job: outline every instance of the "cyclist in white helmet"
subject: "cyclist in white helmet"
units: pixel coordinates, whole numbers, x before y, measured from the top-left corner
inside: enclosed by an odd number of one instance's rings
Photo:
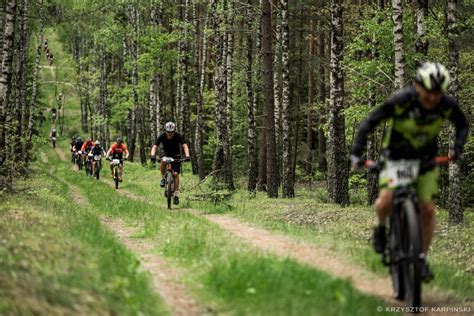
[[[383,147],[382,156],[390,160],[413,159],[419,159],[422,163],[416,186],[421,216],[424,263],[422,267],[422,277],[424,281],[432,280],[433,276],[426,262],[426,258],[435,229],[435,208],[434,199],[438,192],[438,185],[439,167],[431,165],[424,166],[423,162],[431,161],[438,154],[437,139],[444,120],[448,120],[456,126],[456,138],[454,150],[449,152],[448,156],[454,160],[460,159],[468,133],[468,126],[466,118],[460,109],[455,99],[446,94],[450,79],[449,73],[442,64],[431,62],[426,62],[417,70],[414,85],[398,91],[392,96],[380,107],[373,112],[369,116],[360,126],[351,151],[351,161],[354,168],[361,168],[364,162],[362,156],[368,136],[381,122],[391,120],[391,130],[386,133]],[[374,230],[373,242],[375,251],[379,253],[384,251],[386,240],[386,220],[391,212],[393,194],[391,190],[387,188],[388,180],[385,176],[379,177],[380,192],[374,206],[378,217],[379,224]]]
[[[176,125],[172,122],[167,122],[165,125],[165,132],[160,135],[156,140],[154,145],[151,150],[151,160],[156,163],[156,153],[161,143],[163,146],[163,157],[169,157],[178,159],[182,157],[182,150],[184,150],[184,155],[186,160],[189,160],[190,154],[189,148],[182,135],[176,132]],[[172,166],[174,175],[174,203],[175,205],[179,204],[179,176],[181,169],[181,162],[173,162]],[[160,167],[162,178],[160,182],[161,187],[165,187],[165,168],[166,164],[162,161]]]

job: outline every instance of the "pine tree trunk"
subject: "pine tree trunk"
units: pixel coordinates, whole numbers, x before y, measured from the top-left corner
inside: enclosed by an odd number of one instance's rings
[[[460,86],[458,78],[459,54],[458,37],[459,39],[459,29],[457,15],[457,0],[448,0],[446,18],[446,23],[448,42],[448,51],[449,69],[451,80],[449,91],[452,96],[457,99]],[[448,202],[449,219],[450,223],[459,224],[464,221],[464,212],[462,204],[461,185],[460,177],[461,175],[459,161],[449,165],[449,204]],[[449,145],[450,150],[454,150],[455,138],[455,130],[453,126],[450,126]]]
[[[395,65],[395,77],[394,84],[396,89],[400,89],[404,87],[405,62],[403,42],[403,0],[392,0],[392,13],[393,27],[394,45],[395,57],[394,55]]]
[[[262,0],[262,28],[261,39],[263,63],[264,107],[264,115],[266,139],[267,175],[267,193],[270,198],[278,197],[278,173],[276,151],[275,126],[274,111],[274,101],[272,51],[272,18],[269,0]]]
[[[324,61],[326,57],[325,50],[326,43],[325,39],[326,33],[322,29],[322,22],[318,21],[319,37],[318,49],[319,67],[319,81],[318,95],[319,101],[319,113],[317,118],[318,132],[318,168],[320,172],[325,173],[327,172],[326,145],[326,137],[324,131],[322,127],[326,122],[326,114],[327,110],[326,103],[326,85],[325,74]]]
[[[313,95],[314,73],[313,68],[309,66],[308,73],[308,87],[307,120],[306,128],[307,128],[306,146],[305,173],[308,175],[312,175],[312,170],[313,156],[312,152],[313,148]],[[311,20],[310,24],[309,55],[310,61],[314,60],[315,51],[314,38],[313,29],[314,31],[313,20]]]
[[[417,0],[416,17],[417,40],[415,44],[416,52],[422,55],[424,59],[427,57],[428,49],[428,41],[426,35],[426,27],[425,18],[428,11],[428,0]]]
[[[330,196],[333,202],[343,205],[349,204],[348,183],[348,167],[345,140],[345,120],[343,112],[344,108],[344,102],[343,98],[344,94],[343,79],[343,75],[341,65],[343,54],[343,31],[342,8],[341,4],[335,0],[331,0],[331,36],[330,89],[330,95],[329,136],[329,151],[328,172],[329,188]]]
[[[267,166],[267,159],[266,155],[267,151],[266,146],[266,140],[265,119],[263,115],[265,105],[261,105],[261,100],[260,96],[262,93],[262,78],[263,72],[262,65],[263,61],[261,40],[262,38],[262,23],[263,15],[261,15],[257,23],[258,27],[258,34],[256,38],[256,48],[257,56],[255,65],[256,67],[256,71],[254,101],[254,106],[256,117],[260,115],[261,119],[260,122],[261,126],[256,126],[256,130],[260,130],[259,154],[257,190],[262,191],[266,191],[267,178],[267,174],[266,170]],[[263,0],[259,0],[259,6],[261,9]]]
[[[247,172],[248,179],[247,190],[251,193],[255,192],[257,184],[258,175],[257,162],[256,139],[255,106],[254,100],[253,77],[253,16],[249,9],[252,7],[252,0],[247,0],[248,6],[246,10],[247,42],[247,51],[246,78],[247,100],[247,147],[248,167]]]
[[[294,179],[292,173],[293,166],[292,151],[292,132],[291,128],[292,124],[292,114],[293,110],[290,103],[289,61],[289,23],[288,0],[280,0],[282,19],[282,25],[281,29],[282,33],[281,39],[282,43],[282,103],[283,117],[282,121],[283,135],[283,157],[282,161],[283,167],[283,196],[287,198],[294,198]]]

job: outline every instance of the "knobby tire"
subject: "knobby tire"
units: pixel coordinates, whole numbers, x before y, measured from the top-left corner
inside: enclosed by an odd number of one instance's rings
[[[406,293],[405,297],[409,306],[416,308],[421,306],[421,282],[421,262],[420,255],[422,251],[422,247],[421,230],[419,216],[417,212],[416,207],[412,200],[406,200],[402,205],[402,220],[403,224],[402,237],[402,245],[406,258],[403,262],[404,278]]]

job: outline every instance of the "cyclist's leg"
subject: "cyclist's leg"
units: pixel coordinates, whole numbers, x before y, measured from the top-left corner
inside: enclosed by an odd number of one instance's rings
[[[111,177],[114,177],[114,166],[112,160],[109,164]]]
[[[179,177],[181,164],[179,163],[173,163],[172,167],[173,169],[174,185],[174,189],[175,195],[178,195],[179,193],[179,183],[180,179]]]
[[[123,167],[123,163],[120,163],[118,169],[119,167],[119,173],[118,171],[119,175],[119,179],[121,182],[122,178]]]
[[[166,163],[162,161],[161,161],[160,165],[160,169],[162,177],[163,179],[165,176]]]
[[[419,205],[421,216],[421,221],[423,241],[423,251],[425,255],[427,254],[434,234],[436,222],[434,197],[438,194],[438,187],[439,167],[434,168],[434,169],[427,171],[418,177],[417,186],[417,192],[419,200]]]
[[[375,210],[378,217],[378,222],[379,226],[384,226],[386,225],[386,221],[391,212],[393,201],[393,193],[391,190],[387,189],[382,189],[379,193],[379,195],[375,202],[374,207]]]

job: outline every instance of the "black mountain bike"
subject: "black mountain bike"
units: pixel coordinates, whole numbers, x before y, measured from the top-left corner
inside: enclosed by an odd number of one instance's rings
[[[76,152],[75,161],[78,167],[78,170],[82,170],[83,164],[82,152],[80,151],[78,151]]]
[[[95,176],[98,181],[100,177],[101,163],[101,155],[94,155],[93,158],[92,164],[92,168],[93,176]]]
[[[92,166],[93,154],[90,152],[88,152],[85,161],[85,168],[86,176],[92,176]]]
[[[171,209],[173,193],[174,193],[174,174],[172,166],[173,163],[179,163],[184,162],[189,160],[185,159],[176,159],[168,157],[162,157],[162,161],[166,163],[165,180],[165,196],[167,199],[167,205],[168,209]]]
[[[423,263],[421,255],[423,250],[421,227],[421,220],[416,191],[413,185],[418,177],[420,166],[420,160],[402,160],[398,161],[385,161],[384,176],[388,177],[389,187],[394,188],[393,195],[393,206],[389,221],[389,231],[385,250],[382,255],[382,262],[389,267],[395,299],[406,301],[409,306],[413,308],[421,308],[422,286],[421,268]],[[364,163],[370,172],[380,172],[383,162],[374,162],[369,160]],[[449,157],[436,157],[432,164],[444,164],[449,161]]]
[[[52,147],[55,148],[56,148],[56,137],[54,136],[51,137]]]

